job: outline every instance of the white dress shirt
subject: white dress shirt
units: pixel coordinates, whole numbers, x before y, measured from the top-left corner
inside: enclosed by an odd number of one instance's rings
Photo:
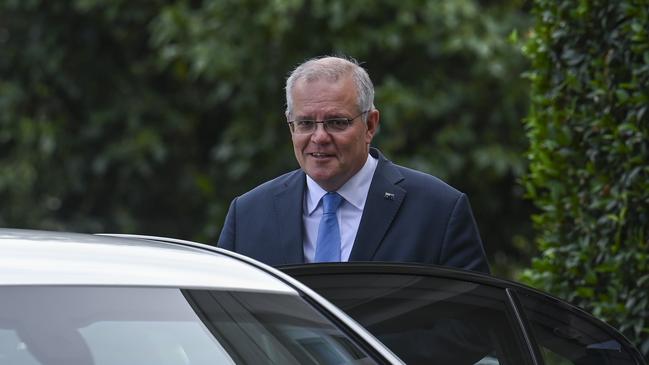
[[[372,179],[378,163],[378,159],[369,155],[364,166],[337,191],[344,199],[337,211],[337,216],[341,237],[341,261],[348,261],[360,222]],[[307,174],[306,179],[307,186],[303,202],[303,220],[304,228],[303,247],[305,262],[309,263],[314,262],[319,224],[323,213],[322,198],[327,192],[323,189],[311,178]]]

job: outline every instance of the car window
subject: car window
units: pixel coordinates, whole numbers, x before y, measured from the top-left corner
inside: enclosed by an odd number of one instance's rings
[[[238,364],[375,364],[357,344],[298,295],[251,292],[196,290],[184,290],[169,288],[83,287],[2,287],[0,293],[0,364],[23,365],[100,365],[133,364],[177,365]]]
[[[617,338],[612,332],[606,329],[595,319],[582,313],[561,305],[544,297],[524,293],[518,294],[535,338],[546,365],[624,365],[637,363],[627,347],[625,340]]]
[[[336,274],[296,275],[296,277],[331,301],[364,326],[404,361],[409,364],[512,364],[525,364],[521,342],[514,329],[514,322],[509,319],[506,295],[503,290],[468,282],[414,275],[391,274],[335,273]]]

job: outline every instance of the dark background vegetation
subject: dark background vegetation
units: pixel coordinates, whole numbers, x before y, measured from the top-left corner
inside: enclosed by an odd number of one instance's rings
[[[516,182],[525,170],[524,152],[527,146],[521,119],[526,115],[528,82],[520,77],[527,65],[518,47],[507,40],[512,31],[524,32],[530,25],[530,17],[522,1],[331,1],[124,1],[120,0],[4,1],[0,13],[0,49],[0,94],[0,197],[3,207],[0,217],[1,226],[94,232],[123,232],[161,235],[215,243],[230,200],[263,181],[297,167],[284,117],[284,80],[291,69],[307,58],[327,54],[347,54],[362,62],[374,80],[382,125],[374,144],[395,162],[437,175],[469,195],[492,263],[498,272],[507,277],[529,260],[531,233],[531,203],[522,200],[523,190]]]
[[[579,304],[618,327],[649,354],[648,185],[648,39],[648,0],[590,1],[562,0],[352,0],[223,0],[217,1],[163,0],[0,0],[0,226],[90,232],[142,233],[215,243],[230,200],[267,179],[296,168],[284,115],[284,78],[300,61],[319,55],[344,53],[361,61],[374,80],[382,124],[374,144],[395,162],[439,176],[469,195],[495,275],[520,279]]]

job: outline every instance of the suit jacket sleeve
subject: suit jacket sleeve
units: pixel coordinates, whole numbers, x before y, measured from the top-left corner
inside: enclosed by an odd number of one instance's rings
[[[461,194],[457,200],[447,225],[442,244],[440,259],[441,264],[461,268],[489,273],[489,268],[481,239],[478,230],[468,199],[465,194]]]
[[[235,245],[236,209],[237,198],[235,198],[230,205],[228,212],[225,219],[224,224],[218,242],[217,247],[223,248],[231,251],[235,251]]]

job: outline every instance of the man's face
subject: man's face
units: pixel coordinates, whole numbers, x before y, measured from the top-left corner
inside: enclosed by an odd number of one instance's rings
[[[297,161],[303,170],[324,189],[328,191],[336,190],[360,170],[366,161],[369,149],[369,145],[378,127],[379,119],[379,111],[373,110],[367,114],[367,123],[363,122],[364,114],[353,120],[351,125],[344,131],[336,133],[328,133],[322,124],[318,124],[315,131],[310,134],[292,134],[292,140]],[[356,87],[351,77],[345,77],[335,82],[323,79],[309,82],[298,80],[292,91],[293,101],[292,120],[313,119],[320,121],[332,118],[353,118],[363,111],[358,110]]]

